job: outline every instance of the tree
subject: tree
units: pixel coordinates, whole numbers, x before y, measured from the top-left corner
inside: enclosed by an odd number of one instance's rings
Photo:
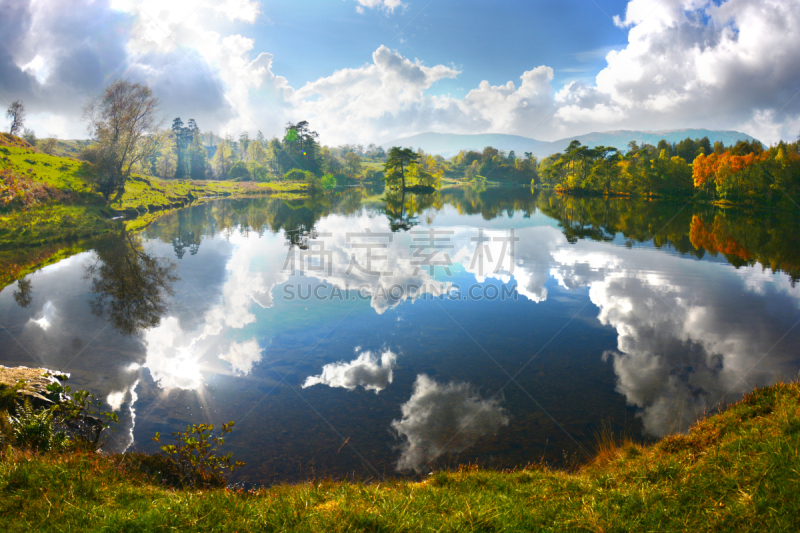
[[[174,177],[176,179],[183,179],[186,173],[185,156],[186,140],[186,129],[180,117],[176,117],[173,121],[172,126],[172,131],[174,135],[175,142],[174,147],[176,155],[177,161]]]
[[[99,97],[88,102],[84,109],[85,116],[89,122],[91,135],[95,142],[85,153],[85,158],[94,164],[95,181],[99,191],[107,201],[112,193],[121,194],[135,164],[150,157],[157,149],[157,136],[152,135],[158,128],[160,124],[156,116],[159,104],[148,87],[135,83],[119,80],[107,87]]]
[[[193,132],[191,143],[188,148],[187,152],[187,156],[189,167],[189,174],[191,179],[196,180],[205,179],[208,166],[208,156],[207,151],[202,142],[202,138],[199,129]],[[190,119],[189,124],[191,125],[193,121]]]
[[[25,127],[23,134],[23,139],[29,144],[33,147],[36,147],[37,139],[34,130]]]
[[[240,134],[239,141],[239,146],[241,153],[242,160],[248,158],[248,150],[251,140],[250,140],[248,132],[245,131]]]
[[[167,179],[171,179],[176,173],[177,160],[175,136],[170,130],[163,130],[158,133],[159,139],[159,152],[156,156],[153,165],[157,176]]]
[[[234,163],[231,167],[228,173],[228,178],[235,181],[251,181],[251,174],[245,162],[241,160]]]
[[[331,190],[335,188],[337,184],[336,177],[331,174],[324,174],[321,179],[321,184],[323,188],[327,190]]]
[[[389,157],[387,161],[384,165],[384,171],[387,184],[395,184],[399,178],[402,190],[406,189],[405,182],[405,169],[409,164],[417,161],[418,155],[410,148],[392,147],[389,153]]]
[[[224,180],[228,179],[228,174],[234,162],[234,151],[230,141],[227,138],[218,145],[214,156],[211,162],[213,168],[218,179]]]
[[[56,138],[51,137],[46,139],[42,142],[41,149],[45,154],[52,155],[54,154],[57,148],[58,142]]]
[[[697,154],[697,149],[695,143],[691,138],[687,137],[687,138],[679,142],[676,147],[676,155],[682,158],[687,162],[691,164],[694,160]]]
[[[6,112],[6,116],[11,119],[10,134],[16,135],[23,129],[26,116],[26,112],[23,103],[19,100],[15,100],[9,107]]]
[[[283,151],[289,158],[291,165],[316,173],[319,171],[318,150],[319,146],[316,141],[318,137],[318,133],[310,130],[308,121],[301,121],[295,124],[287,123],[285,129],[285,133]],[[285,168],[285,164],[280,166]]]
[[[360,173],[361,169],[361,165],[362,161],[360,156],[354,152],[348,152],[345,156],[345,166],[348,172],[348,177],[352,178],[356,175]]]

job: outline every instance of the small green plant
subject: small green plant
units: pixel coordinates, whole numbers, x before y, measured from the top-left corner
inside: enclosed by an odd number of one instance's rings
[[[54,416],[52,408],[36,410],[27,398],[22,404],[18,406],[16,416],[8,415],[12,430],[13,441],[18,446],[40,452],[64,450],[70,442],[66,433],[54,431]]]
[[[119,419],[117,413],[98,410],[103,403],[88,391],[79,390],[70,396],[70,387],[54,382],[47,386],[48,398],[56,404],[52,407],[53,415],[53,423],[56,430],[73,437],[76,444],[88,446],[94,449],[102,446],[101,439],[103,432],[107,429],[115,430],[110,423],[118,423]]]
[[[223,474],[226,470],[232,472],[239,467],[244,466],[243,462],[232,460],[232,454],[222,455],[218,454],[218,447],[223,445],[225,441],[224,436],[232,431],[235,422],[231,421],[223,425],[219,436],[213,434],[214,424],[188,425],[185,432],[172,432],[177,444],[161,446],[161,450],[172,460],[177,470],[178,482],[183,486],[203,486],[218,485],[224,482]],[[160,443],[161,434],[157,432],[153,440]]]
[[[65,387],[58,383],[53,383],[47,386],[45,396],[54,403],[49,406],[35,406],[27,397],[20,403],[19,392],[25,388],[26,380],[20,380],[14,387],[4,386],[0,387],[0,444],[12,443],[17,446],[40,452],[51,451],[60,451],[70,447],[89,447],[93,449],[99,448],[101,433],[110,426],[111,422],[118,422],[118,416],[112,412],[95,413],[92,407],[102,405],[92,394],[86,391],[78,391],[71,396],[69,387]],[[103,416],[103,420],[94,415]]]

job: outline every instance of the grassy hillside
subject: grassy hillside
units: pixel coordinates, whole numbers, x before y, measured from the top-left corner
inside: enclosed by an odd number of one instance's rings
[[[136,466],[141,459],[134,455],[103,456],[98,454],[36,455],[7,450],[0,461],[0,524],[4,531],[332,531],[441,532],[560,531],[797,531],[800,527],[800,457],[800,385],[791,382],[754,391],[725,412],[697,423],[687,436],[671,436],[647,448],[629,442],[618,446],[602,438],[594,462],[574,472],[555,471],[540,465],[506,473],[467,468],[452,472],[437,472],[418,482],[387,480],[370,484],[313,480],[303,484],[278,486],[247,492],[239,490],[174,490],[161,485],[159,474],[147,475]]]
[[[88,140],[64,140],[56,139],[55,150],[54,148],[53,155],[65,157],[78,157],[83,150],[92,142]],[[40,148],[47,139],[37,139],[37,148]]]

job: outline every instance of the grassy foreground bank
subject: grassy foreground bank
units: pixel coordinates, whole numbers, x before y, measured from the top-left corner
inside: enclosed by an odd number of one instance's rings
[[[687,436],[670,436],[651,446],[599,444],[595,461],[575,472],[560,472],[537,466],[507,474],[470,468],[433,474],[421,482],[391,481],[371,484],[319,481],[272,487],[251,492],[224,489],[183,491],[166,488],[155,478],[138,470],[136,455],[71,454],[35,456],[7,449],[0,463],[0,528],[4,531],[401,531],[638,531],[800,531],[800,385],[784,383],[755,391],[722,413],[699,422]]]

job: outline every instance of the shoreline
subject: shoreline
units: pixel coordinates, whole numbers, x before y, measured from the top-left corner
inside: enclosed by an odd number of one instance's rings
[[[300,531],[562,531],[574,530],[751,531],[795,530],[800,514],[800,497],[795,489],[800,468],[800,386],[797,381],[756,389],[723,411],[697,421],[687,434],[666,436],[650,446],[599,437],[593,460],[571,472],[537,465],[499,472],[466,465],[425,475],[418,481],[388,479],[367,483],[313,479],[295,484],[279,484],[246,491],[240,486],[197,489],[170,487],[142,454],[105,455],[78,451],[37,455],[7,447],[0,461],[0,519],[7,531],[77,529],[84,531],[117,530],[154,530],[171,527],[186,531],[233,530]]]

